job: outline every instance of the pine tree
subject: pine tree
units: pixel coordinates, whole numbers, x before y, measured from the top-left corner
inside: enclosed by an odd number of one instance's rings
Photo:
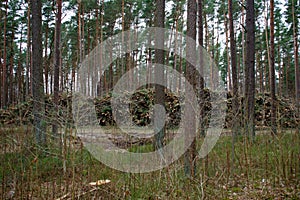
[[[159,83],[164,83],[164,70],[161,66],[159,68],[159,64],[164,65],[164,49],[163,51],[164,45],[164,32],[162,31],[158,31],[162,29],[158,29],[155,36],[155,42],[156,46],[155,53],[155,63],[158,64],[158,65],[155,66],[155,77],[156,81],[155,90],[155,104],[158,105],[165,106],[165,97],[164,86],[162,85],[157,84]],[[155,134],[156,132],[155,139],[155,143],[154,145],[155,149],[159,149],[163,147],[163,141],[165,133],[164,127],[159,126],[166,120],[159,118],[159,110],[154,110],[154,115],[155,117],[154,122]],[[165,0],[156,0],[156,11],[155,13],[156,17],[155,21],[156,25],[156,27],[160,28],[164,28],[165,20]]]
[[[37,145],[45,145],[46,141],[45,124],[44,118],[45,108],[44,91],[43,76],[42,53],[42,16],[41,12],[42,6],[42,2],[38,0],[31,0],[32,12],[32,18],[31,22],[32,28],[32,73],[33,79],[32,77],[33,83],[32,81],[33,103],[34,129]]]
[[[255,74],[254,70],[255,62],[255,17],[254,0],[247,0],[246,23],[246,45],[245,78],[245,99],[246,99],[245,103],[246,123],[245,121],[246,134],[254,139],[255,134],[254,113],[255,88]]]
[[[55,37],[54,60],[54,104],[55,108],[54,111],[57,115],[58,112],[59,100],[59,73],[60,69],[61,53],[60,49],[61,49],[61,28],[62,8],[62,0],[58,0],[56,1],[57,9],[56,15],[55,30]],[[58,116],[55,116],[53,127],[52,128],[53,136],[56,136],[58,131]]]
[[[275,54],[274,49],[275,51],[274,36],[274,0],[270,0],[270,50],[269,48],[270,53],[269,74],[270,91],[272,100],[271,105],[271,125],[272,133],[275,134],[277,133],[276,126],[276,109],[275,82]]]
[[[192,104],[194,101],[193,93],[186,83],[186,94],[185,98],[187,99],[185,107],[185,112],[187,112],[187,121],[185,124],[184,131],[187,137],[192,137],[196,132],[196,122],[195,115],[196,117],[195,111]],[[197,7],[196,0],[188,0],[187,7],[187,36],[196,41],[196,23]],[[194,177],[196,173],[196,142],[195,137],[191,144],[186,152],[184,157],[185,165],[184,169],[186,176],[190,177]],[[194,90],[196,87],[195,72],[195,66],[191,65],[193,64],[188,62],[186,64],[186,78],[193,87]],[[187,51],[186,54],[188,61],[195,61],[196,57],[195,53],[196,49],[195,43],[188,40],[186,46]]]

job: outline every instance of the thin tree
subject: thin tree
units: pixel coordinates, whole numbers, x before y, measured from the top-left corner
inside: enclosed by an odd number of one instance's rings
[[[155,38],[156,49],[155,50],[155,73],[156,83],[164,83],[164,69],[158,65],[164,65],[164,57],[165,59],[163,47],[164,47],[164,34],[163,30],[162,32],[158,30],[156,33]],[[160,149],[163,145],[163,141],[165,133],[164,127],[162,128],[159,123],[162,123],[158,116],[156,115],[159,115],[159,110],[155,110],[154,117],[155,115],[154,124],[154,130],[156,134],[155,137],[155,143],[154,145],[155,149]],[[156,4],[155,23],[156,27],[163,28],[164,28],[165,16],[165,0],[156,0]],[[164,86],[159,84],[155,84],[155,104],[158,105],[165,106],[165,97]]]
[[[29,74],[31,71],[31,54],[32,52],[30,51],[31,47],[31,28],[30,24],[31,24],[30,14],[31,12],[31,8],[30,1],[28,1],[27,18],[27,43],[26,60],[26,74],[25,91],[25,97],[26,99],[29,98],[29,94],[31,94],[31,89],[30,87],[32,82]]]
[[[58,0],[56,1],[57,9],[56,15],[55,32],[55,39],[54,46],[55,44],[54,53],[54,109],[55,115],[53,120],[54,120],[52,128],[53,136],[57,136],[58,128],[58,122],[56,114],[58,113],[59,99],[59,78],[60,64],[61,56],[60,49],[61,29],[62,6],[62,0]]]
[[[14,74],[13,70],[14,66],[14,53],[15,55],[14,48],[14,40],[15,32],[14,28],[12,28],[11,35],[12,38],[10,42],[10,55],[9,72],[9,88],[7,92],[8,92],[8,105],[13,104],[15,100],[14,97]]]
[[[204,77],[203,64],[205,64],[201,61],[203,61],[202,56],[203,58],[203,52],[200,50],[200,69],[199,86],[200,96],[200,100],[201,116],[200,114],[201,119],[200,120],[202,121],[200,125],[200,134],[201,136],[205,136],[204,124],[203,119],[204,121],[204,108],[205,102],[204,97],[205,99],[204,90],[204,80],[203,75]],[[200,46],[200,49],[203,47],[203,40],[204,36],[203,27],[203,0],[198,0],[198,42]]]
[[[6,0],[5,3],[5,7],[4,24],[3,31],[4,35],[3,42],[3,63],[2,76],[3,74],[2,81],[2,90],[3,88],[2,95],[2,107],[6,107],[7,105],[8,88],[7,85],[7,59],[7,53],[6,36],[7,22],[8,4],[8,0]]]
[[[38,145],[43,145],[46,143],[45,124],[44,118],[45,108],[44,92],[43,77],[42,53],[42,13],[41,15],[42,2],[39,0],[31,0],[32,12],[32,18],[31,22],[32,28],[32,80],[33,105],[33,112],[34,120],[33,122],[36,141]]]
[[[232,83],[231,76],[230,55],[229,46],[228,41],[229,43],[228,30],[228,22],[227,17],[225,12],[224,17],[225,34],[226,38],[225,44],[226,48],[227,60],[227,66],[228,64],[227,71],[227,90],[230,92],[232,92]]]
[[[199,65],[200,74],[198,82],[199,84],[199,96],[200,116],[200,136],[204,137],[205,135],[205,101],[204,82],[204,69],[203,71],[204,65],[203,67],[204,64],[202,48],[204,44],[203,41],[204,37],[203,26],[203,0],[198,0],[198,42],[200,47],[199,51],[200,53],[199,57],[200,59],[200,67]],[[203,161],[205,172],[207,172],[209,159],[207,154],[205,158]]]
[[[246,1],[242,0],[241,5],[241,23],[242,29],[241,27],[242,35],[242,60],[241,65],[245,72],[246,70],[246,62],[245,64],[246,58],[245,41],[245,35],[246,31],[245,24],[245,8],[244,4],[245,2]],[[239,74],[239,80],[241,83],[239,87],[241,93],[245,92],[246,88],[246,86],[242,84],[246,83],[245,82],[245,77],[246,75],[244,73],[244,77],[240,75],[240,71],[241,71],[239,68],[238,72],[239,70],[238,76]]]
[[[195,118],[196,114],[192,104],[194,100],[191,89],[187,86],[188,84],[186,83],[186,94],[185,99],[186,97],[185,113],[187,110],[187,122],[185,123],[184,130],[186,137],[191,137],[196,131],[196,120]],[[187,36],[196,41],[196,23],[197,7],[196,0],[188,0],[187,7]],[[184,157],[185,168],[184,166],[185,175],[189,177],[194,177],[196,172],[196,162],[195,164],[196,156],[196,142],[195,137],[185,154]],[[186,64],[186,77],[188,82],[192,85],[194,89],[196,88],[195,71],[195,66],[191,65],[193,64],[188,62]],[[196,57],[195,54],[196,48],[195,43],[190,40],[187,40],[186,48],[187,50],[186,52],[187,60],[191,61],[195,61]]]
[[[275,55],[274,48],[275,50],[274,39],[274,0],[270,0],[270,50],[269,48],[270,53],[269,72],[269,76],[270,92],[272,101],[271,102],[271,124],[272,134],[276,134],[277,133],[276,126],[276,109],[275,82]]]
[[[229,21],[230,41],[231,63],[232,80],[233,88],[233,97],[232,102],[233,116],[232,139],[232,161],[234,164],[234,153],[235,149],[234,148],[235,138],[238,133],[238,126],[239,122],[238,117],[238,110],[239,106],[238,99],[238,84],[237,69],[236,50],[235,36],[234,34],[233,15],[232,0],[228,0],[228,11]]]
[[[254,140],[255,132],[254,115],[255,85],[255,75],[254,71],[255,63],[255,17],[254,0],[247,0],[246,23],[246,49],[245,72],[245,84],[244,82],[245,88],[245,115],[246,113],[245,120],[246,118],[245,125],[245,130],[247,135],[252,137]]]
[[[296,6],[294,0],[292,0],[292,10],[293,28],[293,32],[294,50],[294,56],[295,62],[294,60],[295,72],[295,94],[296,106],[298,117],[300,116],[300,73],[298,55],[299,51],[298,42],[298,37],[296,21],[295,16],[295,8]],[[300,132],[300,125],[298,125],[298,132]],[[297,5],[297,2],[296,3]]]

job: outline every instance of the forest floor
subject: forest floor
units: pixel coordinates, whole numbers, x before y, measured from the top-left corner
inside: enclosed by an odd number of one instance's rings
[[[12,127],[0,128],[0,199],[124,199],[300,199],[300,135],[293,130],[281,130],[277,136],[270,136],[268,129],[259,131],[254,142],[243,136],[238,136],[235,143],[234,162],[232,158],[232,139],[230,135],[230,130],[225,130],[216,145],[206,158],[197,160],[197,173],[195,178],[186,178],[184,174],[184,161],[182,157],[164,169],[149,173],[140,174],[126,173],[111,169],[94,158],[86,149],[77,137],[68,137],[63,152],[59,149],[58,145],[49,141],[48,148],[39,149],[34,143],[31,127],[25,126],[23,127]],[[152,151],[151,132],[138,130],[136,137],[132,136],[129,140],[121,135],[117,129],[110,127],[105,129],[106,137],[111,139],[115,145],[133,152],[145,152]],[[174,134],[174,130],[166,132],[170,137]],[[204,138],[200,138],[198,143],[200,147]],[[147,136],[144,140],[138,136]],[[69,134],[72,130],[66,130]]]

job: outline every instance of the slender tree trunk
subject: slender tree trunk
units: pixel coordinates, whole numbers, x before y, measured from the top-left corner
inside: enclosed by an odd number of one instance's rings
[[[290,61],[290,56],[287,55],[286,59],[285,68],[285,74],[286,72],[285,76],[286,77],[285,80],[286,89],[285,87],[286,95],[288,96],[291,94],[289,93],[290,87],[289,81],[290,77],[289,75],[291,60]]]
[[[260,42],[259,47],[260,53],[257,57],[257,67],[259,71],[259,79],[260,93],[263,94],[264,92],[264,69],[263,65],[264,67],[262,60],[262,46]]]
[[[3,71],[4,67],[2,61],[2,59],[0,59],[0,108],[4,108],[1,106],[3,106],[2,102],[3,98],[2,100],[3,84]],[[0,50],[0,58],[2,58],[3,45],[2,47],[1,45]],[[1,9],[0,10],[0,17],[2,20],[3,16],[3,13]],[[2,32],[2,28],[0,25],[0,32]],[[2,38],[0,38],[0,42],[2,43]]]
[[[245,26],[245,11],[244,6],[241,6],[242,20],[241,18],[242,23],[241,21],[243,27],[242,30],[242,62],[241,66],[242,64],[242,70],[240,71],[246,72],[246,63],[245,65],[246,59],[245,42],[245,31],[246,33]],[[245,76],[240,76],[244,80],[240,80],[241,84],[240,89],[240,93],[245,95],[246,89],[245,80],[246,74],[243,75]],[[242,5],[244,5],[244,0],[242,0]]]
[[[205,136],[205,127],[204,123],[205,107],[205,103],[204,84],[204,72],[203,67],[204,69],[203,54],[202,49],[204,44],[203,41],[204,37],[203,24],[203,0],[198,0],[198,42],[201,47],[200,48],[200,54],[199,56],[200,60],[200,64],[199,71],[200,69],[199,85],[199,89],[200,95],[199,93],[200,101],[200,106],[201,110],[200,121],[201,121],[200,126],[200,134],[201,136]]]
[[[195,100],[193,96],[193,91],[187,86],[188,84],[186,83],[186,94],[185,98],[187,99],[185,107],[185,112],[187,112],[187,117],[184,129],[186,135],[190,140],[196,132],[196,123],[197,123],[195,118],[196,114],[192,104]],[[188,0],[187,7],[187,36],[196,41],[196,29],[197,7],[196,0]],[[196,142],[195,137],[189,147],[184,156],[185,168],[184,166],[185,175],[189,177],[194,177],[196,173]],[[187,62],[186,67],[186,77],[188,82],[193,86],[192,90],[196,88],[195,72],[195,67],[191,63]],[[188,39],[186,46],[186,56],[189,61],[195,61],[196,57],[195,53],[196,49],[195,43],[189,40]]]
[[[106,87],[106,81],[104,73],[104,71],[102,75],[102,65],[103,61],[102,52],[102,46],[100,46],[100,53],[99,57],[100,61],[99,66],[100,64],[99,70],[101,74],[100,75],[100,80],[103,84],[103,87],[101,84],[100,96],[101,96]],[[101,11],[100,16],[101,14],[100,21],[100,41],[101,45],[103,41],[103,28],[102,30],[103,21],[104,17],[103,19],[104,7],[104,0],[102,0],[101,3]],[[102,80],[104,81],[101,81]]]
[[[15,100],[14,95],[14,77],[13,72],[14,74],[13,70],[14,64],[14,53],[15,55],[14,48],[14,43],[13,39],[15,35],[14,28],[12,31],[12,40],[10,42],[10,60],[9,77],[9,87],[8,100],[8,104],[13,104]]]
[[[177,49],[178,47],[178,39],[177,41],[178,35],[178,15],[175,19],[175,41],[174,48]],[[176,54],[174,54],[174,58],[173,69],[178,70],[177,67],[177,59],[178,55]],[[179,77],[177,75],[174,80],[177,82],[173,85],[175,85],[175,88],[174,88],[177,93],[178,91],[179,85],[178,87],[179,79],[178,81]]]
[[[87,69],[87,93],[86,93],[89,97],[91,94],[91,90],[90,92],[91,88],[90,80],[91,78],[91,73],[94,73],[91,70],[92,66],[91,68],[91,63],[89,63],[89,65]],[[89,45],[91,45],[90,28],[88,26],[88,22],[87,25],[87,49],[86,47],[87,53],[86,51],[87,55],[89,55],[91,46]],[[90,14],[88,14],[87,21],[90,21]]]
[[[31,10],[31,1],[28,1],[27,19],[27,43],[26,60],[26,76],[25,93],[26,99],[30,97],[29,96],[31,93],[31,87],[30,89],[31,81],[30,75],[31,69],[31,36],[31,25],[30,27],[31,22],[30,18]]]
[[[224,13],[224,15],[225,21],[224,19],[225,27],[226,39],[225,44],[226,44],[227,60],[227,66],[228,64],[227,71],[227,88],[230,93],[232,90],[232,86],[231,82],[232,84],[231,77],[231,67],[230,62],[231,64],[229,47],[228,43],[229,39],[228,34],[228,24],[226,15]]]
[[[45,145],[46,141],[45,124],[44,118],[45,108],[44,92],[43,77],[42,53],[42,16],[41,12],[42,6],[42,2],[38,0],[31,0],[32,12],[32,18],[31,22],[32,28],[32,71],[33,80],[32,84],[33,100],[33,105],[34,127],[37,145]]]
[[[236,46],[234,34],[233,15],[233,11],[232,0],[228,0],[228,8],[229,22],[230,38],[230,42],[231,62],[233,90],[233,95],[232,104],[233,114],[232,141],[232,166],[233,164],[234,166],[235,151],[235,147],[234,147],[236,135],[238,134],[239,125],[238,112],[239,105],[238,100],[238,89],[237,70],[236,51]],[[232,168],[230,169],[234,169],[233,165]]]
[[[278,54],[277,56],[278,56],[277,60],[278,58],[278,93],[277,93],[280,98],[282,95],[282,70],[281,57],[282,55],[280,51],[281,47],[280,49],[280,42],[278,42],[277,50]],[[280,40],[279,37],[278,40]],[[278,118],[280,118],[279,115]]]
[[[20,36],[19,51],[18,64],[16,78],[17,87],[16,88],[17,90],[16,95],[18,99],[18,101],[16,102],[21,103],[23,100],[23,88],[22,90],[23,85],[22,62],[23,62],[22,57],[22,51],[23,35],[23,27],[22,25]],[[1,54],[0,56],[1,58]]]
[[[122,14],[122,43],[124,46],[124,41],[125,37],[124,39],[125,25],[125,1],[123,0],[122,1],[121,5],[122,4],[121,6],[122,12],[121,16]],[[121,77],[124,73],[124,61],[122,58],[122,62],[120,66],[121,70],[120,68],[120,77],[117,78],[121,78]],[[127,66],[125,62],[125,72],[127,72]],[[128,57],[126,56],[125,56],[126,58]],[[130,83],[125,83],[128,84]]]
[[[60,59],[61,53],[60,55],[60,51],[61,27],[62,7],[62,0],[58,0],[56,1],[57,9],[56,15],[55,32],[55,36],[54,63],[54,114],[55,112],[54,118],[56,119],[54,119],[52,128],[53,136],[56,137],[58,136],[58,130],[59,122],[58,120],[59,116],[57,115],[59,111],[59,79],[60,63]]]
[[[255,74],[254,70],[255,62],[255,17],[254,0],[247,0],[246,24],[247,31],[246,36],[246,50],[245,83],[245,96],[246,102],[245,100],[246,106],[245,104],[246,111],[245,109],[246,115],[245,130],[247,135],[252,137],[253,140],[255,135],[254,112],[255,84]]]
[[[6,37],[7,14],[8,8],[8,0],[6,0],[5,5],[4,25],[3,30],[4,37],[3,38],[3,68],[2,72],[3,72],[2,84],[3,88],[2,95],[2,106],[5,107],[7,106],[7,96],[8,92],[7,81],[7,47],[6,42],[7,38]]]
[[[99,0],[96,0],[96,4],[95,13],[96,17],[95,15],[96,21],[96,29],[95,42],[94,46],[97,46],[99,43],[99,41],[100,28],[99,23],[100,23],[99,16]]]
[[[209,33],[208,26],[207,13],[204,12],[204,19],[205,33],[205,48],[207,51],[208,53],[209,51],[210,42],[209,39]]]
[[[269,72],[269,76],[270,90],[272,102],[271,103],[271,124],[272,134],[276,134],[277,133],[276,124],[276,106],[275,79],[275,55],[274,48],[275,50],[274,43],[274,0],[270,0],[270,50],[270,55]]]
[[[48,90],[48,75],[49,69],[47,56],[48,52],[47,49],[48,51],[48,35],[49,29],[48,20],[46,23],[45,38],[45,51],[44,56],[45,60],[44,60],[45,76],[45,91],[47,95],[49,91]]]
[[[164,86],[157,83],[164,83],[164,69],[158,65],[164,65],[164,61],[165,57],[163,47],[164,49],[164,31],[160,32],[158,29],[155,36],[155,46],[156,44],[155,53],[155,76],[156,80],[155,91],[155,104],[163,106],[165,109],[165,97]],[[155,149],[160,149],[163,147],[163,143],[165,132],[165,128],[164,124],[165,120],[164,116],[160,116],[160,114],[164,114],[159,109],[159,107],[155,107],[154,114],[154,130],[156,134],[155,137],[155,141],[154,145]],[[163,28],[164,28],[165,18],[165,0],[156,0],[156,14],[155,12],[156,20],[155,18],[156,27]]]
[[[203,41],[204,37],[203,24],[203,0],[198,0],[198,42],[200,46],[201,46],[199,50],[200,54],[199,56],[200,60],[200,65],[199,69],[200,73],[199,80],[197,80],[199,83],[199,96],[200,116],[200,136],[205,137],[206,134],[205,129],[205,104],[206,98],[205,100],[204,83],[204,57],[204,53],[202,48],[204,44]],[[202,162],[202,163],[204,167],[204,172],[206,173],[207,171],[209,159],[208,155],[206,155]]]
[[[79,60],[78,61],[78,65],[80,65],[82,63],[83,59],[83,41],[82,24],[82,19],[83,15],[82,10],[83,10],[82,3],[81,1],[78,1],[78,53],[79,57],[78,55]],[[79,78],[78,76],[78,72],[77,74],[77,79],[78,83],[76,84],[80,84]]]
[[[298,36],[296,24],[295,13],[295,9],[296,5],[294,5],[294,1],[292,0],[292,10],[293,26],[293,30],[294,52],[294,56],[295,62],[294,60],[295,72],[295,99],[297,111],[298,117],[300,117],[300,72],[298,56],[299,52],[298,41]],[[300,132],[300,126],[298,123],[298,132]]]

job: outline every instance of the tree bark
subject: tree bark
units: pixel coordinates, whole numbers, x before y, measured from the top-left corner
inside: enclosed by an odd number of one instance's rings
[[[45,123],[44,119],[45,107],[44,93],[43,76],[42,53],[42,16],[41,12],[42,6],[42,2],[39,0],[31,0],[32,12],[32,18],[31,22],[32,28],[32,77],[33,75],[32,81],[33,103],[34,129],[35,133],[36,141],[38,145],[45,145],[46,143]]]
[[[44,56],[45,60],[44,60],[45,76],[45,93],[48,94],[48,76],[49,68],[48,63],[49,65],[47,57],[48,51],[47,52],[48,46],[48,38],[49,28],[48,19],[46,23],[45,38],[45,47],[43,48],[45,48],[44,52],[45,50]]]
[[[60,49],[61,29],[62,6],[62,0],[58,0],[56,1],[57,9],[56,15],[55,32],[55,36],[54,63],[54,115],[53,124],[52,129],[53,137],[57,137],[58,131],[58,120],[59,116],[57,115],[59,111],[59,81],[60,61],[60,56],[61,58]]]
[[[8,0],[6,0],[5,5],[4,25],[3,30],[4,35],[3,40],[3,67],[2,71],[3,75],[2,82],[3,89],[2,94],[2,107],[6,107],[7,105],[7,96],[8,92],[7,81],[7,56],[6,33],[7,18],[8,4]]]
[[[195,117],[196,115],[195,110],[193,107],[192,102],[194,102],[193,92],[188,86],[186,82],[186,95],[185,97],[186,101],[185,108],[185,112],[187,112],[187,116],[185,125],[184,130],[187,138],[191,139],[196,132],[196,121]],[[184,166],[185,175],[189,177],[194,177],[196,173],[196,142],[195,137],[191,144],[185,153],[184,158],[185,168]],[[196,22],[197,8],[196,0],[188,0],[187,7],[187,36],[196,41]],[[195,70],[195,66],[192,65],[192,63],[187,62],[186,67],[186,78],[193,87],[192,89],[196,89]],[[195,43],[187,39],[186,54],[188,61],[195,61],[196,57],[195,53],[196,49]]]
[[[233,117],[232,137],[232,165],[234,165],[235,150],[234,146],[235,142],[236,135],[238,134],[239,123],[238,114],[239,105],[238,100],[238,89],[237,70],[236,51],[236,46],[234,33],[233,16],[232,0],[228,0],[228,9],[229,21],[230,41],[231,63],[232,78],[233,88],[233,97],[232,101]],[[233,167],[230,169],[234,169],[234,166]]]
[[[293,32],[294,50],[294,56],[295,62],[294,60],[295,72],[295,98],[296,106],[298,117],[300,117],[300,70],[298,56],[299,51],[298,42],[298,36],[296,24],[295,13],[295,9],[296,5],[294,5],[294,1],[292,0],[292,9],[293,27]],[[298,123],[298,132],[300,132],[300,126]]]
[[[254,0],[247,0],[246,24],[247,31],[246,34],[246,45],[245,78],[245,104],[246,102],[245,108],[246,120],[244,126],[245,124],[245,131],[247,135],[252,137],[253,140],[255,136],[254,112],[254,108],[255,88],[255,75],[254,71],[255,61],[255,17]]]
[[[25,91],[25,95],[26,99],[28,98],[31,93],[31,87],[30,89],[31,83],[30,73],[31,71],[31,37],[31,25],[30,27],[31,22],[30,18],[31,10],[31,3],[32,2],[28,1],[27,19],[27,43],[26,60],[26,78]]]
[[[243,68],[245,73],[246,71],[246,58],[245,41],[245,33],[246,31],[244,27],[245,27],[245,13],[244,0],[242,0],[242,5],[244,6],[241,6],[241,12],[242,18],[241,16],[242,30],[242,60],[241,64],[242,66],[242,70]],[[240,86],[240,93],[245,95],[246,90],[246,86],[242,84],[246,83],[245,82],[245,78],[246,74],[243,75],[245,76],[238,76],[242,78],[240,78],[241,85]]]
[[[224,23],[225,28],[226,42],[225,40],[227,55],[227,66],[228,64],[227,71],[227,88],[228,92],[232,92],[232,86],[231,82],[232,84],[231,75],[231,67],[230,62],[231,64],[229,47],[228,43],[229,39],[228,34],[228,24],[226,16],[226,14],[224,14],[224,21],[225,25]]]
[[[165,109],[165,97],[164,86],[157,83],[164,83],[164,69],[158,65],[164,65],[164,61],[165,57],[163,47],[164,49],[164,32],[162,31],[157,30],[155,37],[155,47],[156,45],[155,52],[155,77],[156,81],[155,88],[155,105],[160,105],[164,107]],[[165,128],[164,124],[165,122],[165,118],[161,119],[161,117],[166,117],[164,116],[159,116],[160,112],[159,110],[155,109],[154,112],[154,130],[156,134],[155,137],[154,149],[160,149],[163,147],[163,143],[165,132]],[[165,18],[165,0],[156,0],[156,11],[155,15],[156,17],[155,21],[156,27],[163,28],[164,28]],[[160,125],[163,124],[163,127]]]
[[[204,66],[203,58],[203,54],[202,49],[204,44],[203,43],[204,36],[203,29],[203,0],[198,0],[198,41],[200,48],[199,53],[200,51],[199,59],[200,57],[200,64],[199,71],[200,69],[199,84],[199,89],[200,107],[201,111],[200,116],[200,134],[201,136],[205,136],[204,118],[205,112],[204,113],[205,105],[204,84],[204,75],[203,64]]]
[[[274,0],[270,0],[270,50],[270,55],[269,72],[269,76],[270,92],[272,101],[271,104],[271,126],[272,134],[276,134],[277,133],[276,126],[276,109],[275,82],[275,55],[274,48],[275,50],[274,39]]]
[[[14,53],[15,55],[14,48],[14,37],[15,33],[13,28],[12,31],[12,38],[10,42],[10,59],[9,76],[9,90],[7,96],[8,94],[8,105],[13,104],[15,100],[14,96],[14,77],[13,73],[14,63]]]

